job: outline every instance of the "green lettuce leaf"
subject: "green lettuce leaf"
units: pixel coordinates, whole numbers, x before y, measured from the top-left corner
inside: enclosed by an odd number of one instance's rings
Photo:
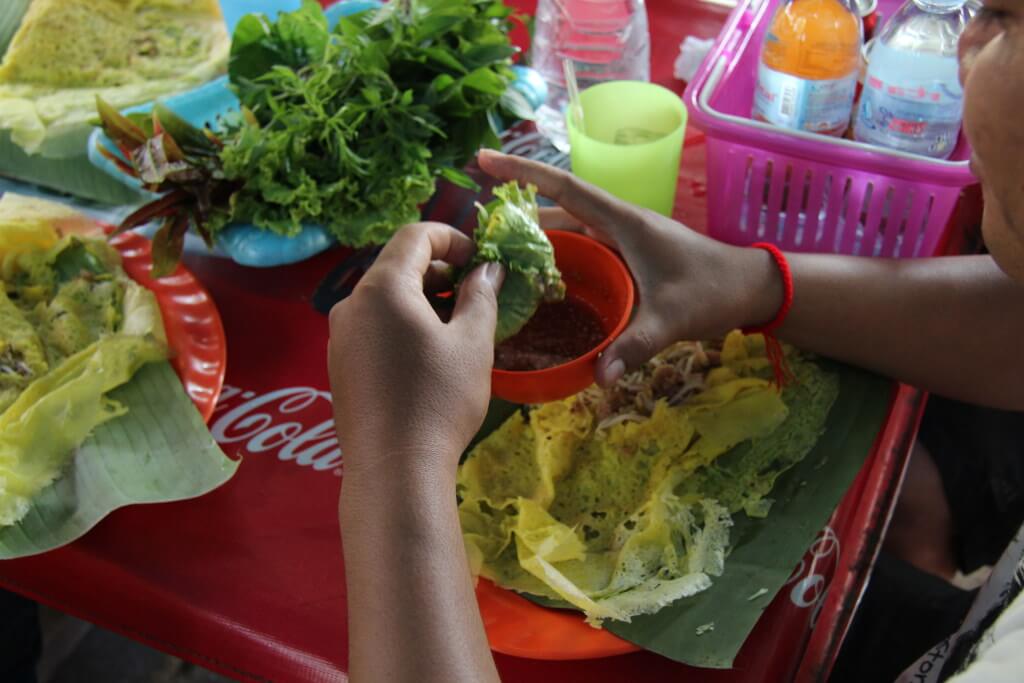
[[[474,234],[477,252],[472,265],[487,262],[498,262],[505,266],[506,278],[498,299],[498,318],[495,339],[498,343],[512,336],[521,329],[536,311],[541,301],[557,301],[564,297],[565,287],[555,263],[553,247],[539,224],[536,187],[529,185],[524,189],[513,181],[494,189],[496,200],[479,208],[478,227]]]
[[[272,24],[263,14],[249,14],[242,18],[236,27],[233,35],[228,70],[230,80],[234,84],[241,84],[250,81],[271,70],[276,65],[296,69],[322,60],[330,37],[327,19],[316,0],[305,0],[298,11],[282,13]]]

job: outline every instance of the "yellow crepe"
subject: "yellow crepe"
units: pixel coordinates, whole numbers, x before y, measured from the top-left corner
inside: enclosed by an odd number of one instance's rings
[[[0,204],[0,429],[0,528],[18,521],[28,509],[31,499],[57,478],[75,449],[98,425],[124,413],[124,407],[104,395],[129,380],[143,364],[166,358],[166,339],[158,305],[152,293],[127,277],[120,268],[120,256],[102,240],[84,239],[75,234],[85,219],[59,206],[6,194]],[[65,235],[67,225],[76,228]]]
[[[28,153],[57,159],[80,155],[94,118],[97,94],[116,108],[124,108],[195,87],[224,72],[231,44],[217,0],[33,0],[0,65],[0,130],[9,130],[13,141]]]
[[[84,237],[102,237],[103,232],[94,221],[62,204],[8,192],[0,196],[0,279],[9,279],[14,275],[11,271],[20,254],[50,249],[55,246],[63,236],[76,235]]]
[[[731,486],[705,478],[719,459],[739,445],[769,438],[790,415],[782,396],[768,380],[771,372],[761,336],[745,337],[737,331],[728,337],[722,351],[722,366],[709,372],[705,389],[676,407],[660,399],[648,419],[621,422],[598,431],[596,419],[576,397],[518,412],[476,446],[458,472],[458,490],[464,539],[474,572],[511,589],[569,603],[584,612],[592,625],[608,619],[628,621],[635,615],[654,612],[673,601],[706,589],[724,568],[733,513],[746,508],[768,512],[765,497],[775,480],[775,461],[799,460],[806,453],[808,438],[784,458],[774,452],[765,454],[751,477],[749,493],[721,495],[721,500],[704,492],[698,482],[708,481],[711,493],[727,492]],[[828,386],[820,398],[830,406],[838,389],[835,381],[811,363],[794,358],[802,381]],[[818,424],[805,428],[811,444],[822,426]]]

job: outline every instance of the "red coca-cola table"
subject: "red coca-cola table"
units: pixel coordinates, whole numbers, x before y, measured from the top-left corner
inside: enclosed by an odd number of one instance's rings
[[[79,542],[45,555],[0,563],[0,585],[231,677],[251,681],[344,681],[347,677],[346,593],[336,511],[343,461],[333,430],[325,364],[328,319],[314,307],[314,293],[348,253],[337,249],[299,265],[267,270],[246,269],[216,258],[191,257],[186,264],[209,289],[221,311],[229,345],[225,388],[209,426],[229,456],[244,459],[236,477],[221,489],[196,501],[128,508],[117,511]],[[920,414],[922,396],[902,387],[895,393],[891,415],[864,467],[832,519],[761,620],[730,671],[697,670],[645,652],[598,660],[542,661],[497,655],[498,668],[506,681],[736,681],[819,680],[827,675],[871,568],[898,488]],[[694,0],[649,0],[653,79],[682,93],[682,84],[672,79],[671,68],[683,36],[714,37],[728,9]],[[705,225],[704,150],[699,130],[688,132],[675,216],[699,230]],[[431,218],[459,224],[474,219],[469,197],[451,189],[426,208]],[[510,138],[509,148],[529,153],[536,139],[528,135]],[[531,12],[534,2],[514,3]]]

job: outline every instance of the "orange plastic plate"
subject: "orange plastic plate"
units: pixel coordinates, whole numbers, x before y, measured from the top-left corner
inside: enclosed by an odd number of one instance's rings
[[[115,237],[110,242],[121,254],[125,271],[130,277],[155,293],[160,307],[172,356],[170,360],[181,380],[185,390],[205,420],[209,420],[214,410],[222,388],[226,369],[226,339],[220,315],[212,298],[199,281],[181,265],[173,275],[158,280],[151,277],[152,264],[149,240],[129,231]]]
[[[501,588],[482,577],[477,584],[476,595],[491,648],[503,654],[533,659],[552,660],[569,660],[590,659],[620,655],[640,651],[639,647],[605,630],[588,626],[579,612],[546,608],[531,602],[512,591]]]

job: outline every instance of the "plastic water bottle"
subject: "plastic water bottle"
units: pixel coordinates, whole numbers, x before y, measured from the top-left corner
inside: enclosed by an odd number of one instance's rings
[[[573,61],[580,90],[601,82],[616,80],[650,80],[650,43],[647,17],[644,0],[539,0],[535,17],[534,39],[531,48],[532,65],[548,84],[548,100],[537,112],[537,128],[561,151],[568,152],[568,141],[565,126],[565,111],[568,98],[563,72],[562,60],[567,58]]]
[[[958,80],[957,46],[959,38],[970,18],[971,10],[964,0],[909,0],[886,22],[871,48],[868,67],[854,131],[855,140],[941,159],[949,158],[956,145],[962,120],[963,92]]]
[[[848,0],[788,0],[776,10],[765,36],[758,72],[752,115],[754,119],[786,128],[841,137],[849,125],[857,82],[863,33],[861,19]]]

